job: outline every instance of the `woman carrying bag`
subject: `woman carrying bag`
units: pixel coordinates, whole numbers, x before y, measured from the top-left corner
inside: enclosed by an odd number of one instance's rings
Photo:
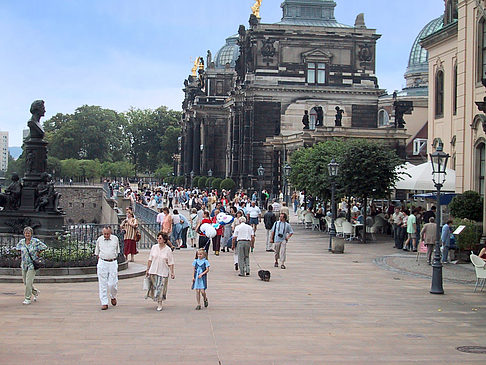
[[[33,237],[33,229],[30,227],[25,227],[23,231],[24,235],[24,238],[20,240],[16,247],[17,250],[21,252],[21,263],[22,277],[25,288],[25,296],[22,304],[27,305],[31,304],[31,298],[33,293],[33,300],[36,301],[40,292],[33,286],[34,279],[38,268],[39,256],[40,253],[48,247],[38,239]]]

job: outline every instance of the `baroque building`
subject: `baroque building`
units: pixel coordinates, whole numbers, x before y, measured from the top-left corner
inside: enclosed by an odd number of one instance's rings
[[[293,150],[333,138],[370,138],[383,141],[404,156],[407,137],[406,130],[393,128],[378,128],[378,99],[384,92],[379,86],[375,71],[376,42],[381,36],[374,30],[366,27],[363,14],[358,15],[354,26],[343,25],[334,18],[335,2],[331,0],[285,0],[281,5],[283,13],[281,21],[274,24],[265,24],[254,14],[250,15],[249,27],[240,26],[237,34],[226,39],[226,43],[213,59],[209,51],[205,61],[201,57],[196,64],[193,73],[185,82],[185,98],[183,104],[182,172],[188,179],[192,175],[206,175],[210,169],[216,177],[231,177],[242,187],[249,188],[258,186],[257,170],[260,165],[265,168],[264,187],[275,192],[282,189],[283,168]],[[304,130],[303,120],[309,123]]]
[[[486,4],[484,0],[444,0],[444,27],[421,40],[422,46],[429,51],[429,124],[428,128],[429,142],[433,149],[439,143],[443,143],[444,151],[450,154],[449,167],[456,171],[456,194],[472,189],[484,196],[486,168],[486,109],[484,105],[486,93]],[[483,219],[483,232],[486,232],[486,219]]]

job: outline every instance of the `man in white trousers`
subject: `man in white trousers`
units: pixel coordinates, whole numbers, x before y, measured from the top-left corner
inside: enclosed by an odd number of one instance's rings
[[[117,257],[120,252],[119,243],[117,236],[111,234],[111,229],[108,225],[103,228],[103,235],[98,238],[96,242],[95,255],[98,256],[97,272],[99,285],[99,295],[102,306],[100,310],[104,310],[108,309],[108,296],[110,297],[111,303],[114,307],[118,303],[116,298],[118,277],[117,273],[118,265]]]

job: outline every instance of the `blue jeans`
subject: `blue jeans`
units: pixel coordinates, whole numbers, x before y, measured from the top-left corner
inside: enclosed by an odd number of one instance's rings
[[[393,227],[394,240],[395,244],[395,248],[399,248],[399,249],[403,248],[403,242],[401,238],[401,227],[398,225],[394,224]]]
[[[447,244],[443,244],[442,257],[442,262],[448,262],[449,252],[450,246]]]

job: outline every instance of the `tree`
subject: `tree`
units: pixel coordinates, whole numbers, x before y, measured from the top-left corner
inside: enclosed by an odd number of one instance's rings
[[[211,187],[214,189],[220,189],[221,184],[222,180],[221,178],[214,178],[216,179],[212,180]]]
[[[452,216],[456,218],[474,220],[472,221],[481,222],[483,219],[483,202],[481,196],[477,192],[473,191],[466,191],[461,194],[454,197],[449,205],[449,209]]]
[[[229,191],[233,190],[236,186],[236,184],[233,179],[229,178],[223,179],[220,185],[220,189],[228,190]]]
[[[169,165],[165,164],[160,167],[156,169],[154,174],[157,179],[163,180],[165,179],[172,173],[173,167]]]
[[[176,179],[176,185],[178,186],[182,186],[180,187],[184,186],[185,180],[184,176],[178,176]]]
[[[198,176],[195,176],[192,180],[192,187],[198,187],[199,185],[199,179],[202,177]]]
[[[208,177],[206,181],[206,186],[204,186],[208,189],[210,189],[212,187],[212,183],[215,178],[213,177]]]
[[[207,177],[203,177],[205,176],[201,177],[198,181],[198,188],[203,189],[205,189],[207,181]]]

